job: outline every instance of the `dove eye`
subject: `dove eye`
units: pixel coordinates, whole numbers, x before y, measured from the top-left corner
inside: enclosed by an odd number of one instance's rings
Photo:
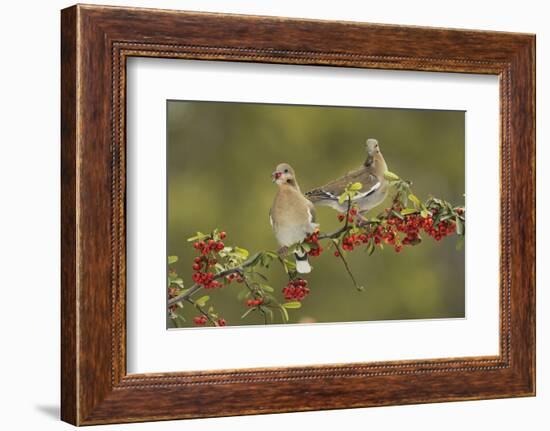
[[[289,172],[288,169],[285,169],[284,172],[287,173]]]

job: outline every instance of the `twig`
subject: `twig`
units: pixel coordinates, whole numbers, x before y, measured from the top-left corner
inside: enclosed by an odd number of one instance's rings
[[[213,324],[216,326],[219,326],[217,322],[212,318],[208,312],[204,311],[204,310],[201,306],[191,299],[191,298],[188,297],[184,299],[191,304],[203,315]]]
[[[341,235],[349,230],[349,226],[346,226],[346,225],[333,232],[324,234],[319,234],[318,237],[319,240],[326,239],[332,239],[340,237]]]
[[[264,294],[262,290],[260,289],[256,289],[250,285],[249,281],[243,275],[243,282],[250,292],[258,296],[262,299],[262,304],[264,299]],[[261,305],[256,307],[262,314],[264,318],[264,324],[268,324],[268,320],[267,313],[263,310]]]
[[[338,255],[342,261],[348,274],[352,280],[357,290],[361,291],[365,290],[363,286],[359,286],[349,266],[347,261],[343,255],[342,251],[339,246],[336,240],[332,238],[332,241],[337,250],[338,254]]]
[[[213,278],[215,280],[226,277],[228,275],[238,272],[242,272],[246,268],[252,265],[256,260],[261,253],[259,252],[254,255],[249,259],[239,266],[225,270],[215,275]],[[173,305],[177,303],[185,300],[203,288],[203,285],[195,283],[184,293],[172,298],[168,302],[168,306]]]
[[[349,216],[351,208],[351,199],[348,199],[348,206],[346,212],[346,220],[344,226],[337,230],[331,233],[318,235],[318,239],[332,239],[340,237],[343,233],[346,233],[349,229]]]

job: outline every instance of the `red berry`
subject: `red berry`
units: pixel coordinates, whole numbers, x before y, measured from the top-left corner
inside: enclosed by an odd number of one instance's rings
[[[194,323],[197,325],[203,325],[207,322],[207,318],[206,317],[202,315],[203,316],[197,316],[193,318]]]
[[[294,280],[290,280],[286,286],[282,290],[284,296],[286,301],[295,300],[301,301],[304,298],[310,293],[310,289],[307,286],[307,280],[298,278]]]
[[[225,239],[226,235],[226,232],[222,231],[219,235],[220,239],[223,239],[221,240]]]
[[[337,251],[335,251],[334,254],[335,257],[339,257],[340,255],[341,254]]]
[[[345,217],[344,214],[339,214],[338,216],[338,220],[341,221],[343,221]]]
[[[226,320],[222,318],[219,318],[217,322],[219,326],[226,326]]]
[[[195,272],[196,271],[200,270],[201,266],[197,263],[196,263],[194,264],[193,264],[192,268]]]

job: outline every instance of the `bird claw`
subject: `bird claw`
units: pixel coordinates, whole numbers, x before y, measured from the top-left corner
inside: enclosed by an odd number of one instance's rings
[[[284,257],[285,256],[288,254],[288,247],[284,246],[278,249],[277,252],[279,255]]]

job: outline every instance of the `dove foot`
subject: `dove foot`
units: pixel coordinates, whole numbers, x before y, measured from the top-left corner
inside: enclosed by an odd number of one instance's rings
[[[277,251],[277,253],[281,256],[286,256],[288,253],[288,247],[284,246],[281,246]]]

